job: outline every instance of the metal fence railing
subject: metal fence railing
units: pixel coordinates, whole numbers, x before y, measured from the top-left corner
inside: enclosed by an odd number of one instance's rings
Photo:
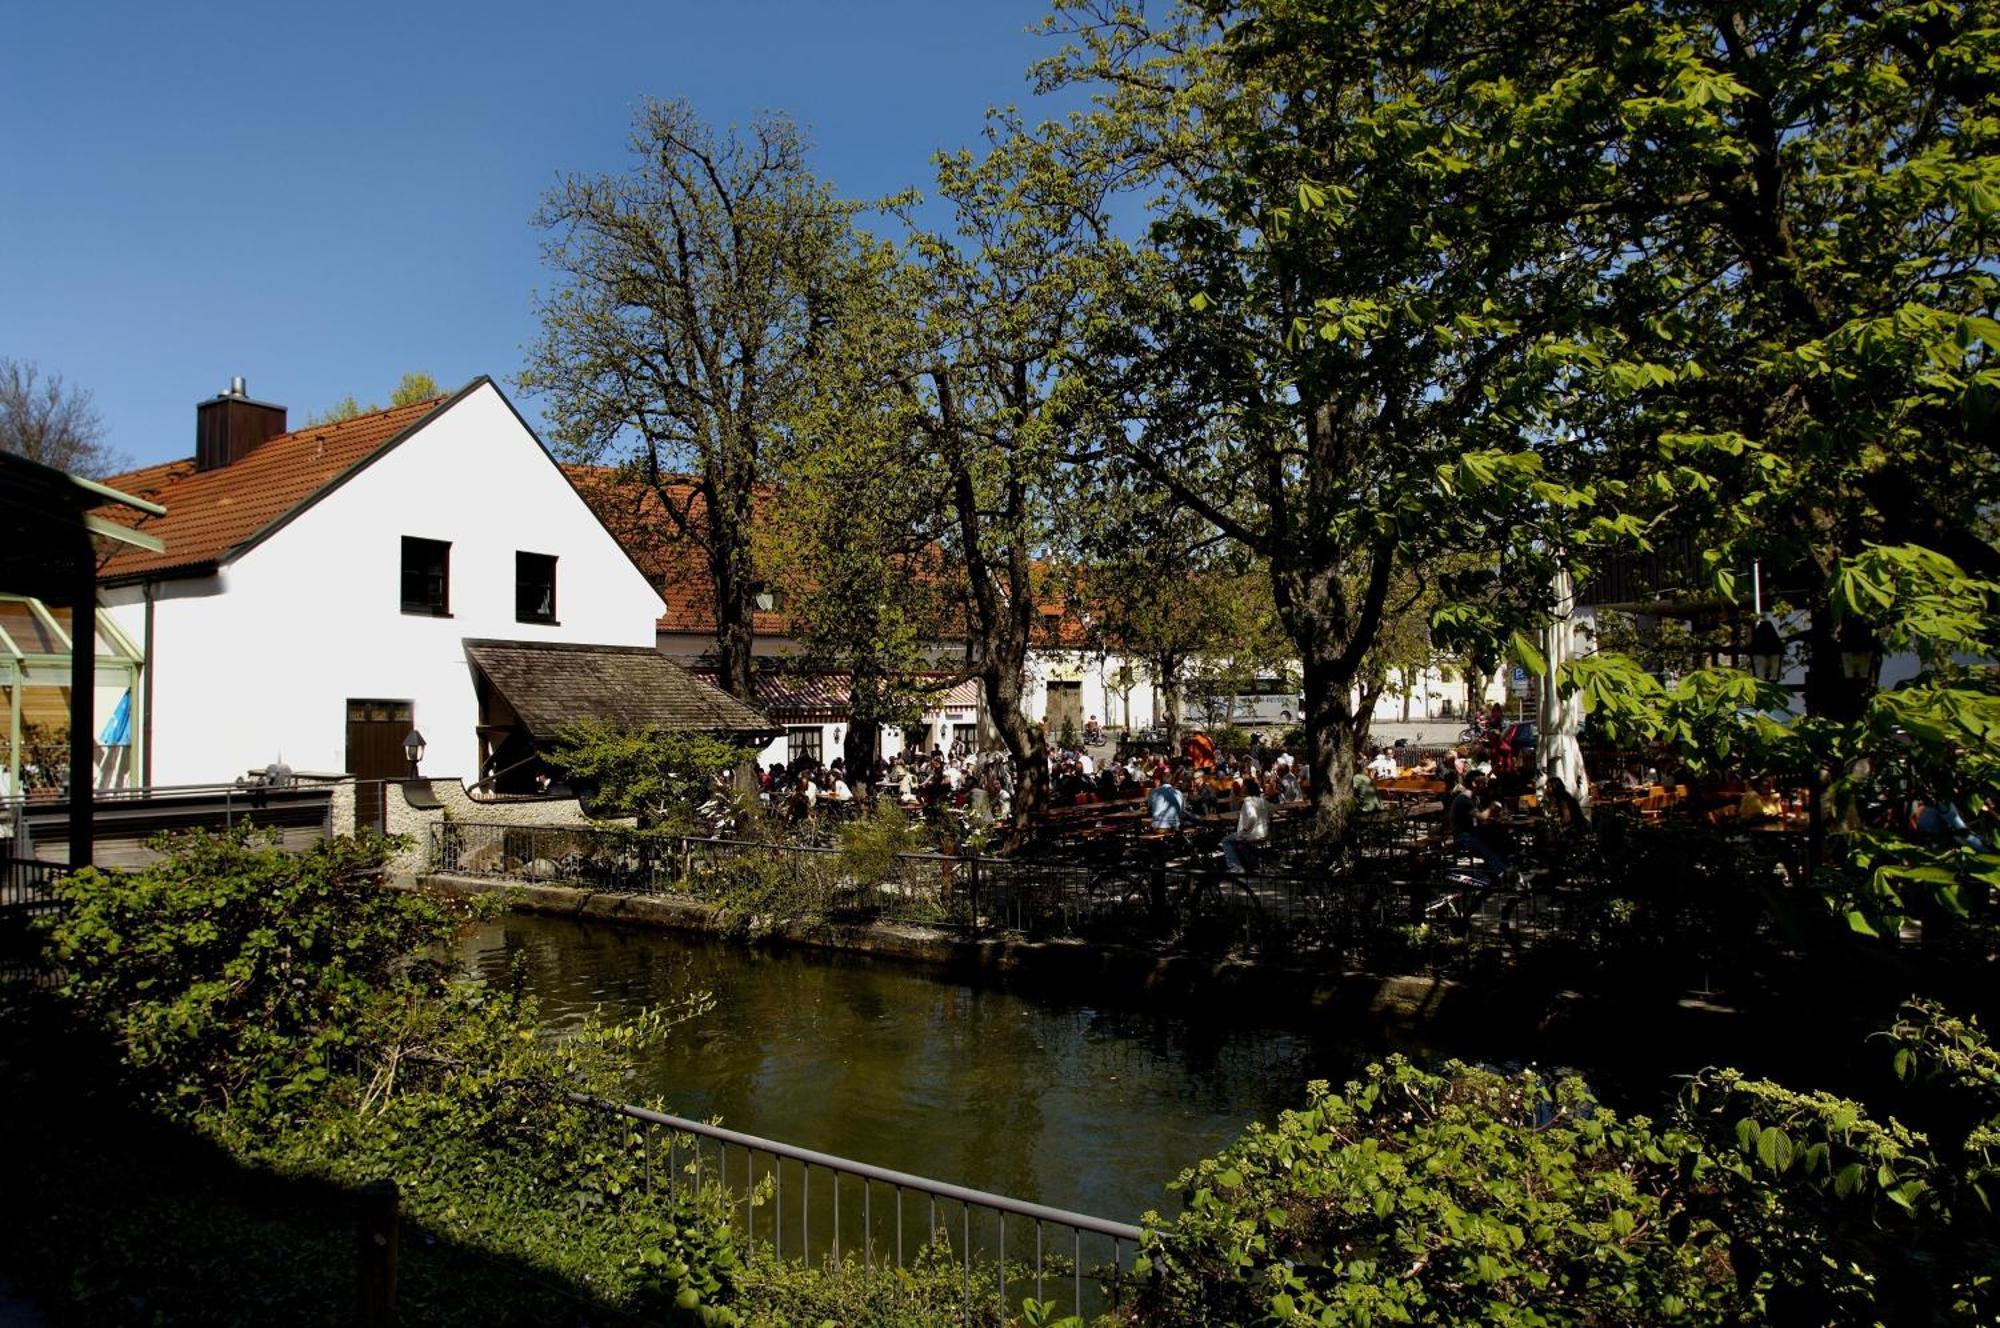
[[[959,1270],[968,1309],[989,1282],[1001,1306],[1029,1292],[1063,1312],[1087,1316],[1120,1306],[1128,1293],[1142,1232],[1140,1227],[872,1165],[668,1114],[574,1093],[571,1100],[631,1121],[642,1134],[648,1186],[657,1170],[664,1185],[718,1185],[732,1210],[740,1206],[746,1241],[767,1244],[775,1256],[814,1261],[858,1258],[863,1265],[904,1268],[923,1255]]]
[[[60,906],[53,892],[54,883],[67,873],[66,865],[0,855],[0,983],[25,983],[38,986],[50,985],[61,977],[46,965],[40,940],[32,930],[34,919],[55,912]]]
[[[776,868],[783,893],[772,887],[768,907],[842,921],[902,921],[961,931],[996,929],[1036,936],[1113,940],[1176,935],[1186,944],[1318,952],[1350,963],[1381,956],[1386,945],[1411,961],[1431,962],[1485,940],[1518,949],[1574,936],[1593,895],[1583,884],[1544,873],[1533,885],[1484,881],[1449,849],[1399,823],[1386,823],[1360,838],[1350,858],[1330,869],[1273,856],[1254,871],[1230,873],[1192,840],[1153,843],[1144,849],[1011,859],[909,852],[856,869],[838,850],[814,846],[643,834],[620,829],[444,822],[430,826],[429,865],[431,872],[631,894],[673,896],[756,908],[761,871]]]

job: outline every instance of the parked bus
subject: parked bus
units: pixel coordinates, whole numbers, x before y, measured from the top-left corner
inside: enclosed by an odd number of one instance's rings
[[[1258,678],[1243,684],[1234,693],[1214,693],[1201,688],[1187,691],[1184,713],[1190,721],[1214,727],[1225,724],[1257,728],[1287,726],[1299,721],[1303,714],[1303,696],[1296,684],[1282,678]]]

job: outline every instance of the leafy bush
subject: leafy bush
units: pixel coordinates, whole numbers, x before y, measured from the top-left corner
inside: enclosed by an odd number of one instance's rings
[[[282,1175],[353,1185],[386,1177],[399,1183],[407,1214],[437,1230],[597,1289],[609,1303],[694,1324],[732,1324],[738,1261],[720,1197],[688,1185],[655,1188],[647,1147],[632,1123],[574,1101],[571,1093],[626,1097],[637,1051],[706,1005],[692,996],[621,1025],[590,1020],[559,1038],[544,1037],[535,1003],[517,990],[461,980],[446,956],[462,914],[429,897],[386,889],[377,878],[390,840],[329,840],[298,856],[240,835],[192,835],[151,868],[128,877],[85,871],[64,882],[49,940],[69,975],[60,995],[110,1042],[149,1100],[243,1160]]]
[[[744,1278],[741,1312],[745,1322],[758,1328],[812,1328],[816,1325],[867,1325],[871,1328],[929,1328],[941,1324],[957,1324],[972,1328],[1000,1328],[1003,1318],[992,1270],[976,1265],[970,1277],[970,1305],[967,1300],[967,1273],[946,1242],[921,1248],[905,1267],[877,1263],[871,1267],[851,1255],[817,1264],[777,1259],[765,1253],[752,1260]]]
[[[219,1105],[281,1122],[359,1055],[365,1027],[390,989],[420,988],[435,981],[459,915],[438,899],[382,888],[380,871],[393,842],[376,837],[326,840],[296,855],[237,835],[190,834],[150,867],[130,875],[87,869],[59,882],[48,938],[53,958],[67,974],[62,996],[115,1039],[127,1067],[142,1086],[188,1113]]]
[[[857,884],[873,885],[894,879],[897,856],[926,849],[921,825],[911,821],[897,802],[884,798],[870,815],[841,825],[838,832],[838,868],[843,875]]]
[[[1641,1118],[1622,1120],[1593,1100],[1580,1080],[1500,1075],[1454,1063],[1433,1075],[1397,1058],[1336,1094],[1315,1083],[1309,1104],[1181,1175],[1186,1209],[1172,1224],[1147,1236],[1146,1269],[1160,1274],[1141,1307],[1141,1321],[1165,1324],[1261,1323],[1611,1323],[1693,1315],[1728,1294],[1728,1272],[1713,1228],[1691,1226],[1675,1190],[1678,1162],[1691,1145]]]
[[[1434,1075],[1394,1059],[1336,1094],[1316,1083],[1309,1104],[1181,1175],[1186,1210],[1169,1225],[1149,1217],[1144,1263],[1156,1276],[1141,1307],[1141,1321],[1161,1324],[1594,1323],[1978,1325],[2000,1321],[2000,1236],[1991,1200],[2000,1186],[2000,1057],[1977,1026],[1927,1004],[1912,1004],[1889,1034],[1896,1115],[1876,1118],[1856,1102],[1711,1069],[1689,1085],[1668,1125],[1617,1117],[1578,1080],[1502,1075],[1453,1063]]]
[[[1911,1003],[1885,1037],[1896,1085],[1889,1098],[1895,1115],[1874,1119],[1862,1104],[1825,1093],[1797,1092],[1729,1070],[1711,1070],[1696,1078],[1683,1097],[1682,1120],[1700,1135],[1715,1164],[1698,1204],[1729,1237],[1732,1266],[1767,1322],[1782,1325],[1870,1322],[1897,1324],[1989,1324],[2000,1320],[2000,1230],[1992,1203],[2000,1194],[2000,1055],[1975,1023],[1955,1018],[1932,1002]]]
[[[716,774],[734,769],[753,757],[754,751],[702,733],[626,729],[595,720],[574,723],[559,729],[545,759],[585,795],[598,814],[635,817],[640,827],[694,828],[696,810],[712,795]]]

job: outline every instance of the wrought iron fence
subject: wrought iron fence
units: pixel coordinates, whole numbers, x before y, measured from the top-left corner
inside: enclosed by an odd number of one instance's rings
[[[54,883],[69,871],[66,865],[0,855],[0,982],[51,985],[61,977],[46,964],[40,941],[31,928],[35,918],[55,912],[60,906],[53,892]]]
[[[718,1186],[730,1208],[742,1210],[741,1231],[752,1245],[761,1240],[779,1257],[902,1267],[923,1256],[959,1267],[968,1309],[990,1280],[1001,1306],[1028,1292],[1062,1312],[1085,1315],[1119,1307],[1129,1291],[1142,1231],[1136,1226],[897,1171],[681,1117],[575,1093],[571,1099],[633,1122],[642,1133],[646,1184]]]
[[[753,900],[758,866],[777,867],[785,889],[770,905],[840,922],[903,921],[963,932],[996,929],[1034,936],[1118,941],[1171,937],[1194,947],[1246,946],[1268,953],[1314,953],[1321,961],[1355,963],[1387,958],[1434,967],[1478,944],[1520,949],[1572,937],[1586,921],[1593,890],[1573,872],[1540,872],[1532,882],[1493,879],[1408,823],[1385,819],[1357,838],[1350,857],[1332,869],[1271,854],[1257,871],[1231,873],[1195,838],[1152,841],[1143,846],[1018,859],[905,853],[864,873],[851,870],[837,850],[815,846],[656,835],[595,827],[544,827],[452,822],[431,826],[431,871],[631,894],[674,896],[739,905]]]

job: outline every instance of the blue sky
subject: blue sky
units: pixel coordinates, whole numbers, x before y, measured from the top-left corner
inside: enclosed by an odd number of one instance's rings
[[[254,396],[289,406],[295,423],[347,395],[382,401],[403,371],[422,368],[450,387],[483,372],[508,381],[534,328],[530,292],[548,284],[529,219],[539,195],[562,170],[621,170],[631,111],[644,96],[685,96],[712,122],[742,121],[760,109],[787,110],[811,129],[819,172],[852,197],[929,184],[931,152],[972,142],[989,104],[1032,102],[1025,70],[1052,42],[1025,32],[1046,10],[1040,0],[738,0],[484,4],[166,5],[27,4],[11,9],[0,64],[0,355],[33,361],[92,391],[111,445],[140,464],[193,453],[193,405],[241,373]],[[536,403],[514,395],[533,421]]]

